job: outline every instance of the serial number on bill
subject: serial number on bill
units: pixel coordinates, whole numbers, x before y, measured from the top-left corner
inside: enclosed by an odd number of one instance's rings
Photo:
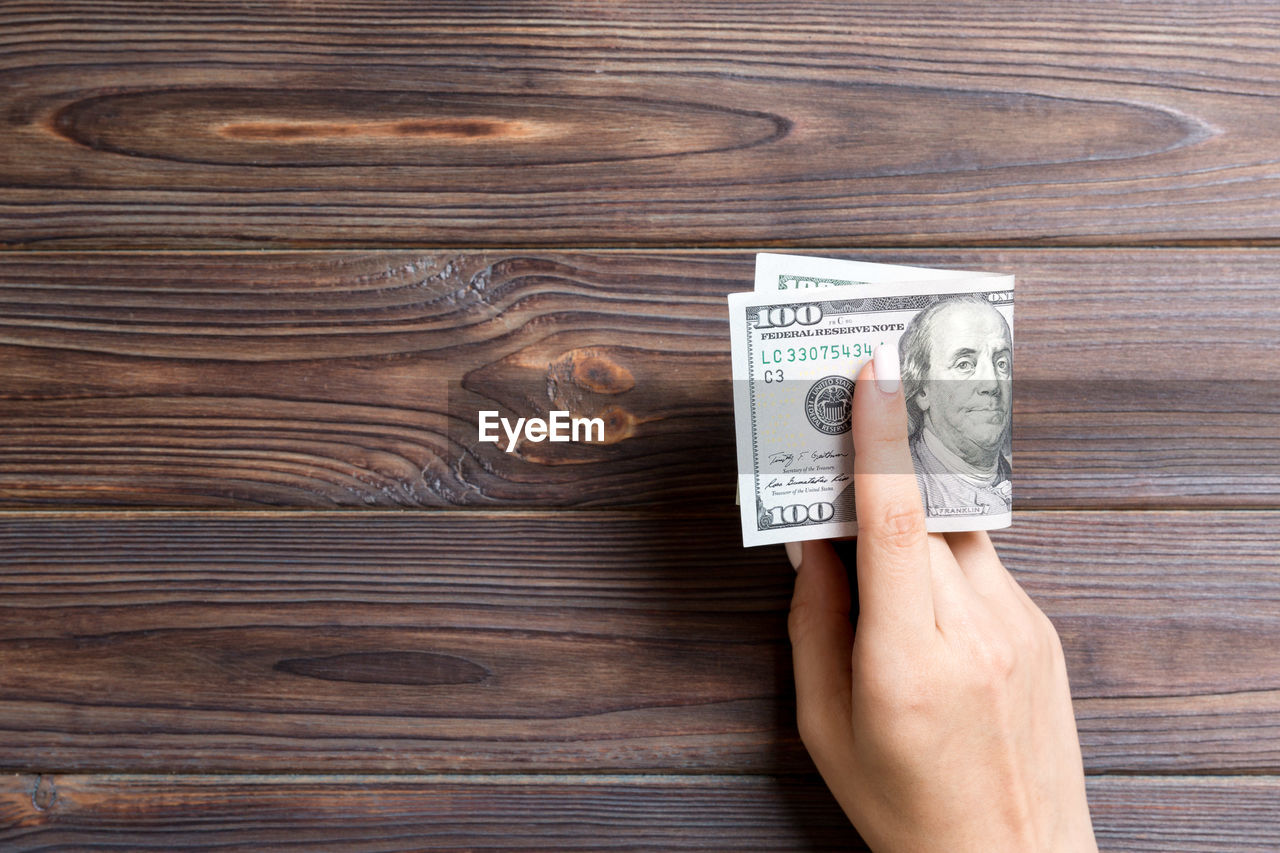
[[[872,356],[873,345],[862,343],[845,344],[814,345],[807,347],[795,347],[768,349],[761,349],[762,362],[764,365],[832,360],[847,360]]]

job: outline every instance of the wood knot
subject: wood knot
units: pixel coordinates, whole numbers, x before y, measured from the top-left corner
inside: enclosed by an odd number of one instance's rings
[[[287,659],[277,662],[274,667],[276,671],[329,681],[426,686],[480,683],[491,675],[488,669],[471,661],[453,655],[423,652],[361,652],[319,657]]]
[[[605,426],[603,444],[613,444],[624,440],[632,436],[639,421],[633,414],[618,406],[610,406],[599,412],[596,416],[602,418]]]
[[[571,350],[563,354],[550,365],[551,376],[559,383],[569,382],[578,387],[594,393],[607,394],[619,394],[631,390],[635,385],[634,375],[628,369],[615,361],[605,349],[592,347]]]
[[[51,808],[57,801],[58,793],[53,776],[41,775],[37,779],[33,787],[31,797],[33,808],[38,812],[44,812]]]
[[[491,136],[519,137],[529,135],[529,129],[519,122],[477,118],[427,118],[392,120],[368,119],[346,121],[261,120],[232,122],[220,126],[217,130],[221,136],[232,139],[254,141],[330,141],[340,139],[364,139],[410,137],[426,139],[469,139]]]

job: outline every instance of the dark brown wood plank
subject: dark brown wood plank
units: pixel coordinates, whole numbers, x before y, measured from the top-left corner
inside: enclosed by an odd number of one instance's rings
[[[610,850],[867,850],[819,779],[807,778],[636,776],[436,776],[286,777],[274,776],[73,776],[0,776],[0,843],[6,851],[67,850],[235,850],[442,851],[507,850],[523,851]]]
[[[1039,2],[846,4],[781,2],[533,4],[305,3],[258,8],[231,1],[189,4],[47,0],[4,4],[0,18],[0,244],[15,247],[317,246],[678,245],[1166,244],[1172,241],[1274,241],[1280,226],[1274,140],[1280,132],[1280,17],[1266,0],[1044,4]]]
[[[81,514],[5,513],[0,525],[0,767],[37,771],[425,771],[562,769],[568,771],[807,772],[810,766],[795,731],[786,615],[793,577],[780,548],[741,549],[734,517],[668,518],[637,513]],[[1025,513],[996,539],[1009,566],[1059,627],[1067,656],[1088,772],[1276,772],[1280,765],[1280,548],[1274,539],[1280,512]]]
[[[312,506],[723,507],[732,500],[734,465],[726,293],[750,287],[751,252],[430,252],[55,254],[0,257],[0,505]],[[1021,507],[1280,507],[1280,357],[1274,338],[1280,323],[1280,252],[1251,250],[972,250],[840,253],[883,261],[1011,272],[1019,276],[1015,396],[1015,501]],[[606,445],[525,443],[512,454],[475,439],[480,408],[515,417],[562,409],[608,421]]]
[[[317,851],[486,850],[866,850],[820,781],[811,777],[485,776],[145,776],[0,776],[0,842],[7,851],[132,850]],[[1135,777],[1091,777],[1087,785],[1096,831],[1102,850],[1222,853],[1269,850],[1280,833],[1280,780],[1276,777]]]
[[[1238,851],[1273,851],[1280,832],[1280,777],[1175,777],[1163,778],[1118,776],[1087,779],[1088,796],[1100,850],[1133,853],[1152,853],[1175,850],[1190,853],[1234,853]]]

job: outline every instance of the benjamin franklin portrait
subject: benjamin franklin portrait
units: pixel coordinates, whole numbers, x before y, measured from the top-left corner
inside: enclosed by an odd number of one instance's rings
[[[999,311],[981,297],[964,295],[945,299],[916,314],[899,341],[903,386],[907,404],[912,458],[926,513],[932,516],[978,515],[1004,513],[1011,511],[1011,466],[1008,456],[1011,432],[1012,338],[1009,326]]]

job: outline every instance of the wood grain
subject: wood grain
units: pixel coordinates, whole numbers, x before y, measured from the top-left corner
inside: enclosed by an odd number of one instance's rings
[[[825,247],[824,254],[1017,274],[1016,527],[995,535],[1005,561],[1059,628],[1067,656],[1095,823],[1103,850],[1272,850],[1280,827],[1280,755],[1280,368],[1275,140],[1280,134],[1280,13],[1264,1],[906,4],[594,2],[148,3],[131,0],[18,0],[0,5],[0,509],[0,770],[0,848],[6,850],[862,850],[798,741],[785,622],[792,577],[779,548],[742,550],[732,506],[733,440],[724,295],[750,283],[752,246]],[[607,420],[605,445],[521,445],[512,455],[474,441],[477,409],[529,416],[555,408]],[[415,509],[421,512],[244,512],[253,507]],[[30,512],[30,508],[120,507],[118,512]]]
[[[0,845],[12,853],[41,850],[216,850],[220,851],[333,850],[366,852],[510,850],[517,851],[616,850],[668,851],[681,850],[867,850],[819,779],[807,778],[636,776],[587,776],[363,776],[359,777],[201,776],[24,776],[0,777]]]
[[[521,770],[794,773],[811,769],[795,731],[786,617],[793,577],[780,548],[741,549],[736,518],[578,512],[552,513],[2,514],[0,527],[0,767],[38,771],[408,771]],[[1280,765],[1280,594],[1274,512],[1026,513],[996,540],[1009,567],[1058,626],[1065,648],[1088,772],[1276,772]]]
[[[731,501],[735,461],[725,294],[749,287],[752,254],[703,252],[506,252],[431,253],[58,253],[0,257],[0,505],[415,507],[723,507]],[[882,261],[1007,271],[1018,275],[1015,411],[1015,500],[1023,508],[1280,507],[1280,365],[1273,334],[1280,321],[1280,252],[1246,250],[854,252]],[[475,440],[480,409],[523,418],[558,409],[606,420],[606,444],[521,444],[514,453]]]
[[[8,851],[155,849],[239,851],[314,850],[375,851],[520,850],[865,850],[820,780],[811,777],[547,776],[164,776],[15,775],[0,778],[0,841]],[[1128,777],[1090,778],[1088,792],[1101,849],[1109,851],[1185,851],[1189,853],[1238,853],[1267,850],[1280,833],[1280,780],[1275,777]]]
[[[12,247],[676,245],[1099,245],[1274,240],[1279,220],[1274,144],[1280,125],[1276,55],[1280,26],[1274,5],[1265,2],[1009,3],[887,3],[869,7],[821,3],[615,3],[529,4],[307,3],[258,8],[224,0],[199,5],[81,1],[6,3],[0,17],[0,244]]]

